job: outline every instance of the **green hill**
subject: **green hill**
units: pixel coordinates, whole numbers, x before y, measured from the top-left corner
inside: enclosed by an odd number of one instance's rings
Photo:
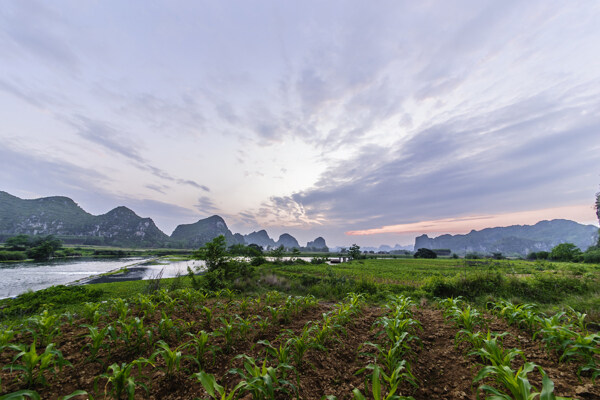
[[[142,218],[126,207],[118,207],[103,215],[95,216],[86,212],[70,198],[59,196],[24,200],[0,190],[0,238],[5,238],[19,234],[38,235],[54,235],[62,239],[67,243],[90,244],[135,247],[160,247],[165,245],[170,238],[161,231],[150,218]]]

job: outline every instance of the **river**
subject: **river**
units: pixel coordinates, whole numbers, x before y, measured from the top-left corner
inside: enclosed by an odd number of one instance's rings
[[[68,284],[92,276],[102,274],[120,269],[124,267],[139,266],[136,270],[142,271],[137,275],[137,279],[149,279],[157,276],[162,269],[162,278],[168,278],[187,273],[187,266],[194,268],[202,265],[202,261],[180,261],[170,262],[160,259],[160,264],[140,265],[144,263],[145,258],[122,258],[120,259],[84,259],[58,260],[41,262],[0,263],[0,298],[13,297],[30,290],[35,291],[56,285]]]

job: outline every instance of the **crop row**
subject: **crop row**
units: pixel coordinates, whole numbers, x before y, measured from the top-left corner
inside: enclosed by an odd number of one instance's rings
[[[491,381],[495,385],[481,384],[478,388],[478,393],[483,392],[487,399],[504,400],[516,399],[521,400],[535,399],[539,396],[540,400],[564,399],[554,395],[554,384],[541,367],[532,362],[528,362],[522,350],[514,348],[504,348],[503,339],[509,332],[495,333],[490,331],[484,332],[480,329],[487,325],[484,316],[475,308],[465,303],[459,298],[449,298],[437,301],[443,311],[446,318],[454,323],[459,330],[455,338],[456,347],[462,343],[467,343],[469,350],[468,356],[477,356],[482,367],[474,378],[473,383],[479,383],[483,381]],[[528,374],[537,369],[542,376],[542,388],[539,392],[529,381]],[[518,369],[513,368],[518,357],[523,362]]]
[[[246,298],[233,302],[233,292],[223,292],[212,295],[226,298],[228,302],[216,302],[210,307],[205,303],[210,294],[187,290],[176,292],[177,297],[172,297],[164,291],[152,296],[140,296],[128,302],[118,299],[108,303],[88,303],[80,316],[66,315],[56,315],[46,311],[25,321],[22,325],[7,327],[0,332],[0,350],[3,359],[10,359],[3,368],[3,378],[24,389],[5,395],[1,398],[21,398],[26,395],[34,398],[38,395],[32,390],[49,385],[47,377],[56,375],[64,368],[72,365],[57,348],[63,328],[72,333],[80,329],[77,338],[83,345],[79,351],[86,356],[85,363],[111,364],[95,380],[96,388],[99,381],[104,383],[104,394],[111,398],[132,397],[137,388],[147,389],[142,369],[156,367],[163,371],[166,377],[170,378],[181,370],[183,361],[201,371],[206,365],[209,355],[228,354],[237,340],[259,335],[274,324],[290,322],[291,317],[319,304],[313,296],[284,298],[278,291],[253,299]],[[196,321],[170,318],[179,309],[200,313],[204,316],[201,330],[195,331]],[[118,362],[110,362],[128,354],[134,356],[144,353],[150,355]],[[216,324],[214,320],[215,312],[219,316]],[[82,391],[76,391],[70,396],[79,395]],[[234,309],[242,314],[233,313]],[[146,323],[145,318],[153,322]]]
[[[562,311],[550,316],[537,312],[535,304],[517,304],[504,300],[488,304],[488,308],[497,315],[505,319],[509,325],[515,325],[526,330],[532,335],[532,339],[540,338],[548,350],[556,351],[561,362],[575,362],[579,364],[578,375],[583,373],[591,375],[593,382],[600,374],[600,334],[589,332],[586,319],[587,315],[576,311],[569,307]]]

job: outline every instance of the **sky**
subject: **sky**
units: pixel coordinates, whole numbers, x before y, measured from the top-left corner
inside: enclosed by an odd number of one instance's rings
[[[564,218],[598,225],[593,206],[600,184],[600,23],[600,1],[311,1],[124,1],[61,0],[53,1],[5,0],[0,10],[0,189],[22,198],[65,195],[96,216],[122,204],[151,219],[168,235],[177,225],[220,214],[233,232],[245,234],[264,228],[275,239],[286,231],[302,244],[321,235],[332,245],[412,244],[418,234],[466,233],[473,229],[531,223],[546,219]]]

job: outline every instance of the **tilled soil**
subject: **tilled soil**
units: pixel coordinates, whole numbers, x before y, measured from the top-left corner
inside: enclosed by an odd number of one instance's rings
[[[368,373],[359,371],[375,360],[364,354],[360,347],[366,342],[382,342],[372,324],[386,311],[378,307],[365,307],[362,313],[349,323],[339,335],[328,342],[327,351],[311,349],[306,354],[302,367],[289,373],[287,379],[297,388],[286,393],[277,393],[276,399],[320,399],[332,394],[339,399],[353,399],[352,390],[357,388],[368,397],[371,382],[364,384]],[[476,386],[471,382],[481,367],[477,357],[467,355],[469,350],[465,343],[455,349],[454,339],[458,329],[444,319],[441,311],[428,306],[415,309],[415,318],[421,322],[423,329],[416,331],[423,345],[413,344],[414,354],[408,358],[419,387],[404,384],[399,394],[413,397],[417,400],[444,399],[476,399]],[[70,326],[62,326],[63,333],[55,342],[65,357],[73,364],[73,368],[67,367],[54,376],[49,376],[49,387],[34,386],[43,399],[57,399],[78,389],[83,389],[93,394],[95,399],[105,398],[106,379],[98,378],[109,364],[130,362],[138,357],[150,357],[153,351],[150,347],[137,352],[125,352],[122,347],[100,351],[102,363],[86,361],[87,351],[83,347],[90,340],[83,337],[87,329],[78,326],[86,321],[81,320]],[[266,339],[275,346],[288,339],[291,333],[299,334],[308,322],[322,320],[322,314],[332,309],[332,304],[321,304],[296,315],[287,323],[279,322],[260,333],[255,327],[246,337],[238,339],[229,350],[205,358],[205,371],[215,375],[219,383],[229,388],[233,387],[242,379],[231,369],[243,367],[242,359],[235,357],[243,353],[260,361],[265,355],[265,347],[256,342]],[[505,347],[515,347],[523,350],[528,360],[541,366],[555,383],[555,394],[581,399],[600,399],[600,385],[593,385],[589,378],[577,379],[577,364],[559,363],[556,355],[547,353],[538,340],[531,340],[531,335],[491,316],[489,326],[492,331],[511,333],[504,340]],[[136,389],[135,399],[186,399],[209,398],[197,379],[189,378],[199,368],[189,359],[183,360],[181,371],[170,377],[164,373],[164,362],[160,357],[155,360],[155,367],[145,366],[142,373],[148,379],[142,380],[148,387],[148,393],[141,388]],[[219,316],[230,316],[239,311],[234,306],[230,309],[219,309],[217,301],[205,303],[216,308],[212,324],[207,324],[200,310],[178,308],[172,314],[172,319],[181,319],[181,324],[193,322],[188,330],[196,333],[201,328],[209,332],[220,328]],[[0,372],[2,394],[22,389],[24,385],[15,378],[16,373]],[[189,339],[185,336],[177,337],[173,335],[166,340],[173,348]],[[0,356],[0,365],[7,365],[15,352],[4,350]],[[541,376],[536,372],[529,376],[535,387],[541,388]],[[145,319],[145,325],[150,326],[159,322],[160,313]],[[263,309],[251,309],[247,314],[268,317],[268,312]],[[224,346],[224,339],[218,336],[211,343]],[[245,395],[244,399],[251,399],[252,395]]]

